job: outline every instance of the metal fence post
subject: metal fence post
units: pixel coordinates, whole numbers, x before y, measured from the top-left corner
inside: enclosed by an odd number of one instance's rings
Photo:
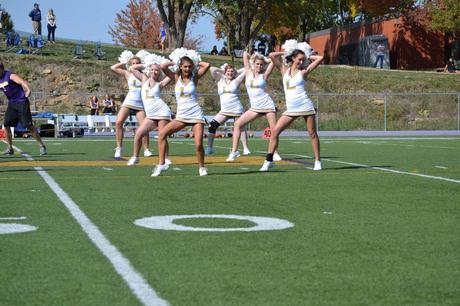
[[[457,106],[458,114],[457,112],[458,126],[458,130],[460,133],[460,93],[458,93],[457,96]]]
[[[319,95],[317,96],[316,107],[317,112],[316,119],[316,131],[320,132],[319,131],[319,126],[320,116],[319,105],[320,97]]]
[[[384,130],[386,133],[387,129],[387,95],[385,92],[384,97]]]

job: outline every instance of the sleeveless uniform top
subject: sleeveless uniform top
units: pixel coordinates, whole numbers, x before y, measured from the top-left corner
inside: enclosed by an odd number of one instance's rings
[[[188,123],[205,123],[204,116],[201,108],[198,102],[196,95],[196,86],[193,80],[193,77],[191,77],[188,83],[184,85],[180,76],[176,83],[175,88],[175,94],[177,106],[176,120]]]
[[[266,82],[264,78],[263,74],[259,74],[257,78],[254,78],[252,72],[246,76],[245,83],[251,106],[250,110],[252,111],[265,113],[270,112],[275,112],[275,105],[273,101],[266,91]]]
[[[125,99],[122,105],[122,107],[126,107],[130,109],[139,110],[144,110],[144,107],[142,102],[141,93],[142,84],[132,73],[128,79],[128,87],[129,89]]]
[[[290,75],[290,69],[284,74],[283,79],[283,85],[285,93],[286,105],[286,110],[282,115],[299,116],[315,114],[315,111],[313,103],[306,93],[305,88],[305,83],[304,79],[302,75],[299,70],[292,78]]]
[[[98,109],[98,101],[95,101],[91,100],[91,109]]]
[[[220,110],[219,114],[229,116],[240,116],[244,111],[243,107],[239,98],[239,86],[236,84],[235,79],[231,81],[227,84],[225,76],[224,78],[223,76],[217,85],[218,87],[218,93],[220,97],[221,110]]]
[[[156,120],[167,119],[168,121],[171,117],[171,113],[170,109],[165,102],[161,99],[160,85],[158,82],[152,87],[149,86],[149,81],[146,81],[142,86],[142,99],[144,107],[146,114],[146,118]]]
[[[7,70],[6,69],[1,77],[0,75],[0,88],[4,93],[8,99],[9,103],[18,104],[24,103],[28,102],[28,98],[25,95],[25,93],[21,85],[18,84],[12,80],[11,81],[11,76],[12,72]]]

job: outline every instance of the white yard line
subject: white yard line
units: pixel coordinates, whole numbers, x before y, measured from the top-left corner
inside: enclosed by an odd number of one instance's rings
[[[27,218],[23,216],[19,217],[4,217],[0,218],[0,220],[12,220],[10,221],[17,220],[26,220]]]
[[[408,172],[399,170],[396,170],[379,167],[356,163],[337,160],[327,159],[323,158],[320,160],[335,163],[348,165],[377,170],[394,173],[399,174],[408,175],[426,178],[436,180],[440,180],[460,184],[460,180],[458,180],[437,176],[433,176],[425,174]],[[306,158],[312,158],[311,156],[295,154],[280,154],[284,156],[288,155]],[[214,146],[218,148],[232,149],[228,147]],[[254,151],[258,153],[266,154],[266,152],[262,151]]]
[[[34,168],[60,200],[68,210],[72,216],[93,243],[110,262],[116,271],[126,283],[133,293],[143,305],[147,305],[151,306],[158,305],[168,305],[167,301],[163,300],[146,281],[140,273],[134,268],[130,262],[105,236],[99,229],[86,215],[79,207],[69,196],[43,168],[39,167]],[[30,155],[23,152],[18,148],[14,146],[14,149],[19,152],[30,161],[34,160]]]

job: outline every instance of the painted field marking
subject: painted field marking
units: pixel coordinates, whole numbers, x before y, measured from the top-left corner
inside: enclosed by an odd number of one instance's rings
[[[283,219],[266,217],[246,216],[237,215],[215,214],[195,214],[191,215],[177,215],[155,216],[134,220],[135,225],[151,229],[179,231],[204,232],[246,232],[261,231],[282,230],[293,227],[295,224]],[[227,219],[249,221],[256,224],[254,226],[237,228],[209,228],[185,226],[173,223],[175,220],[188,219],[198,219],[200,218]]]
[[[14,220],[12,221],[20,220],[24,220],[28,219],[24,216],[20,216],[22,217],[0,217],[0,221],[5,220]]]
[[[327,159],[321,159],[322,161],[326,161],[334,163],[349,165],[363,168],[367,168],[377,170],[394,173],[414,176],[426,178],[430,179],[446,181],[454,183],[460,184],[460,180],[458,180],[437,176],[433,176],[420,173],[409,172],[398,170],[389,169],[381,167],[378,167],[362,164],[337,160]],[[288,155],[292,155],[305,158],[313,158],[311,157],[306,155],[292,154],[286,154]]]
[[[435,166],[435,168],[442,169],[448,169],[448,167],[442,166]]]
[[[13,234],[29,232],[37,230],[39,228],[34,226],[26,224],[10,223],[0,223],[0,235],[5,234]]]
[[[145,280],[139,272],[133,267],[129,261],[105,236],[99,229],[86,215],[70,197],[54,180],[42,167],[35,167],[34,168],[60,200],[91,241],[111,263],[115,270],[122,278],[134,294],[142,304],[151,306],[158,305],[168,305],[167,301],[163,300]],[[18,148],[14,146],[14,149],[22,154],[29,162],[34,160],[29,154],[23,152]]]
[[[363,168],[367,168],[377,170],[394,173],[399,174],[409,175],[426,178],[430,179],[446,181],[454,183],[460,184],[460,180],[457,180],[438,176],[434,176],[418,173],[409,172],[378,167],[362,164],[356,163],[337,160],[327,159],[323,158],[320,160],[335,163],[348,165],[355,166]],[[287,155],[300,157],[307,158],[312,158],[311,156],[296,154],[286,153],[288,154],[280,154],[283,155]],[[266,154],[266,152],[262,151],[256,151],[256,153],[261,153]]]

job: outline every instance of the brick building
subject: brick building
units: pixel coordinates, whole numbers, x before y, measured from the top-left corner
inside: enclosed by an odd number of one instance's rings
[[[388,40],[388,44],[390,60],[390,65],[392,69],[429,69],[443,67],[450,55],[452,42],[450,37],[439,32],[433,32],[418,24],[408,21],[401,17],[401,18],[363,23],[356,23],[340,27],[336,27],[308,34],[306,38],[307,42],[320,54],[324,56],[326,64],[342,64],[359,65],[359,45],[365,37],[377,35],[384,35]]]

